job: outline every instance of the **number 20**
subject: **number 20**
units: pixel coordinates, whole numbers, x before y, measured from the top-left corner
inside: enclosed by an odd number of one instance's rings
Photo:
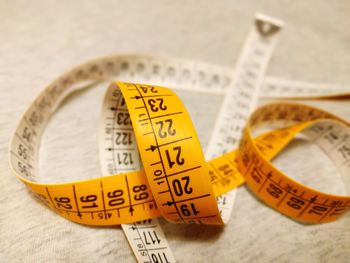
[[[190,179],[189,176],[185,176],[181,178],[181,182],[179,179],[174,179],[172,183],[174,191],[174,193],[178,196],[182,196],[185,191],[186,194],[190,194],[193,192],[193,188],[189,186]],[[182,185],[182,181],[184,182],[184,186]]]

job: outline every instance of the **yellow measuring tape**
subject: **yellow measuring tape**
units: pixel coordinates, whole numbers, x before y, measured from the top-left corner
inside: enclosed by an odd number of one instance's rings
[[[298,133],[302,131],[317,142],[324,150],[329,152],[342,173],[348,176],[350,167],[350,131],[348,122],[322,110],[298,104],[277,103],[264,106],[256,110],[249,119],[240,148],[205,163],[201,148],[189,115],[177,95],[169,89],[161,87],[118,82],[111,85],[115,99],[115,107],[111,109],[117,116],[115,129],[126,130],[133,128],[144,169],[140,171],[110,176],[84,181],[61,184],[43,184],[36,182],[33,176],[35,168],[33,161],[38,153],[31,147],[34,140],[38,145],[39,135],[34,128],[44,124],[54,110],[54,106],[49,101],[38,98],[40,102],[19,126],[11,143],[10,163],[16,175],[49,207],[64,217],[75,222],[90,225],[115,225],[134,222],[157,217],[161,215],[170,222],[180,223],[223,224],[214,198],[246,182],[253,192],[268,204],[284,214],[295,219],[313,223],[334,221],[350,208],[350,197],[326,194],[307,187],[291,179],[275,168],[270,162]],[[255,127],[274,123],[284,127],[263,134],[253,139],[251,132]],[[119,142],[127,144],[133,138],[127,133],[120,133]],[[127,153],[118,156],[120,163],[133,161]]]

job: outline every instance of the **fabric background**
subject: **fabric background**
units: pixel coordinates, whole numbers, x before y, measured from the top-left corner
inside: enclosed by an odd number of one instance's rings
[[[0,250],[0,262],[136,262],[120,228],[116,227],[102,228],[82,226],[68,221],[45,209],[10,172],[7,153],[10,137],[20,116],[43,87],[64,71],[89,59],[115,53],[140,53],[165,55],[205,61],[233,67],[252,21],[255,12],[262,12],[281,19],[285,22],[285,27],[274,53],[268,74],[281,77],[305,81],[350,84],[350,54],[349,50],[350,32],[349,3],[345,1],[211,1],[18,1],[1,0],[0,5]],[[230,224],[224,227],[191,226],[173,225],[162,221],[163,228],[178,262],[350,262],[350,216],[348,215],[337,222],[323,225],[303,225],[288,219],[259,202],[245,187],[240,187]],[[70,97],[54,117],[45,132],[40,153],[41,176],[48,181],[66,181],[100,176],[98,164],[96,135],[98,118],[104,89],[95,88]],[[319,187],[337,193],[343,191],[342,185],[326,174],[335,174],[335,169],[326,157],[319,152],[317,147],[297,139],[276,162],[281,169],[302,179],[313,174]],[[210,129],[222,98],[204,96],[199,99],[196,94],[181,93],[197,127],[204,147],[210,135]],[[311,102],[348,118],[350,114],[349,100],[340,101]]]

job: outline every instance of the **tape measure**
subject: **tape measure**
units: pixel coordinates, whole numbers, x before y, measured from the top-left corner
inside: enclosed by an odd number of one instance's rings
[[[323,111],[310,107],[294,104],[282,103],[284,104],[274,104],[262,107],[253,114],[248,122],[240,148],[238,162],[240,172],[244,175],[246,183],[252,191],[266,203],[282,213],[294,219],[305,222],[312,223],[330,222],[335,220],[348,211],[350,207],[350,197],[326,194],[308,187],[288,177],[273,166],[269,160],[266,146],[268,146],[269,150],[274,151],[279,148],[274,146],[279,141],[285,130],[281,129],[281,134],[269,134],[264,137],[264,141],[265,147],[254,142],[251,135],[251,130],[260,125],[268,124],[281,122],[278,125],[288,125],[296,123],[301,123],[298,127],[297,131],[303,131],[308,137],[319,145],[323,151],[329,155],[346,181],[350,171],[350,151],[349,122]],[[271,140],[271,144],[266,142]]]
[[[30,119],[25,118],[11,143],[11,165],[18,177],[49,207],[61,215],[75,222],[92,225],[114,225],[150,219],[161,215],[170,222],[180,223],[223,224],[214,198],[236,187],[246,181],[253,191],[266,202],[288,216],[312,223],[333,221],[350,208],[350,198],[319,193],[293,181],[274,168],[269,161],[276,154],[294,137],[296,133],[309,127],[316,127],[307,131],[315,136],[321,133],[318,139],[325,150],[334,145],[333,158],[346,175],[349,170],[349,123],[323,111],[301,105],[285,104],[275,104],[261,108],[252,115],[236,158],[237,151],[230,152],[207,163],[204,160],[200,145],[187,111],[175,93],[168,89],[155,86],[115,83],[110,88],[115,99],[115,107],[109,110],[116,112],[117,122],[113,128],[118,131],[116,141],[125,146],[125,151],[132,140],[131,132],[134,131],[144,170],[79,182],[60,184],[42,184],[34,182],[32,161],[36,158],[33,147],[29,143],[38,140],[39,133],[33,133],[35,125],[40,125],[43,119],[33,113]],[[285,122],[299,122],[303,124],[271,132],[259,138],[254,142],[250,133],[250,125],[255,126],[259,124],[279,120]],[[121,165],[133,162],[130,154],[119,151],[116,158]],[[324,117],[335,122],[323,121],[315,121]],[[338,124],[339,120],[343,125]]]
[[[333,221],[346,212],[350,206],[348,197],[328,195],[306,187],[292,180],[273,167],[270,160],[280,152],[297,133],[304,132],[330,154],[344,176],[349,174],[349,123],[321,110],[300,105],[283,103],[266,106],[257,110],[250,119],[239,150],[229,152],[206,163],[187,110],[173,91],[156,85],[144,85],[118,82],[111,85],[106,95],[100,128],[100,157],[103,174],[111,176],[86,181],[62,184],[41,184],[36,181],[38,148],[41,134],[48,120],[64,97],[72,91],[108,78],[132,79],[135,71],[148,83],[167,82],[181,89],[189,85],[195,90],[205,87],[207,92],[226,92],[230,86],[240,86],[242,78],[246,86],[249,75],[253,91],[243,94],[231,93],[225,104],[228,109],[233,105],[241,105],[246,111],[238,110],[242,117],[237,124],[235,116],[226,115],[215,125],[214,138],[206,154],[212,157],[234,145],[239,141],[241,130],[257,98],[257,88],[260,84],[268,97],[280,96],[291,83],[272,78],[262,79],[275,41],[274,35],[281,26],[274,21],[266,22],[266,18],[259,18],[252,33],[234,74],[228,69],[201,64],[195,66],[198,76],[191,76],[194,65],[189,62],[141,56],[111,57],[93,61],[66,73],[52,84],[38,97],[22,119],[11,142],[10,151],[10,164],[16,175],[49,207],[62,216],[79,223],[94,225],[112,225],[128,223],[123,228],[138,260],[144,262],[175,262],[174,258],[155,218],[161,215],[169,221],[178,223],[221,224],[228,221],[230,212],[225,213],[222,208],[232,207],[234,195],[221,196],[245,182],[266,203],[288,216],[300,221],[313,223]],[[310,95],[307,90],[318,90],[312,94],[317,97],[333,95],[349,96],[346,88],[339,88],[336,94],[314,87],[301,89],[306,92],[288,93],[288,97],[301,97]],[[283,127],[252,139],[251,130],[261,124],[277,124],[284,120]],[[264,31],[263,23],[270,23],[269,31]],[[220,196],[219,208],[214,198]],[[246,100],[235,100],[238,95]],[[224,128],[232,121],[234,125]],[[143,171],[133,172],[143,167]],[[232,137],[231,131],[237,132]]]

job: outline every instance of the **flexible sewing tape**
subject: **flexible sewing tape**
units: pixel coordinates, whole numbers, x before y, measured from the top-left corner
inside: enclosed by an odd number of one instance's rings
[[[30,155],[36,156],[37,152],[38,141],[35,141],[35,137],[40,137],[40,134],[48,115],[55,111],[55,108],[68,92],[70,92],[69,88],[73,90],[101,80],[117,78],[120,79],[135,79],[139,80],[143,79],[148,82],[162,83],[167,82],[173,86],[182,89],[186,89],[190,86],[199,92],[212,92],[217,94],[226,92],[231,82],[232,70],[204,64],[189,62],[183,60],[162,58],[156,58],[148,56],[115,56],[96,60],[78,67],[72,71],[68,72],[49,86],[47,94],[43,94],[39,97],[34,106],[29,109],[27,116],[23,121],[32,124],[24,127],[23,133],[24,143],[29,145]],[[30,160],[25,160],[28,164],[20,162],[19,166],[22,173],[32,175],[36,174],[34,158]],[[272,83],[275,87],[284,88],[287,86],[293,86],[293,82],[286,82],[282,85],[278,86],[274,78],[267,78],[262,87]],[[345,94],[346,88],[338,91]],[[289,94],[294,90],[290,89],[285,94]],[[28,152],[24,149],[24,155],[27,156]],[[303,90],[308,91],[307,84]],[[314,88],[312,95],[316,94]],[[37,106],[37,111],[32,110]],[[85,83],[78,84],[83,80]],[[277,95],[272,93],[272,97]],[[44,115],[41,111],[45,110]],[[223,184],[224,180],[219,183]],[[323,90],[322,94],[326,94]]]
[[[17,131],[11,145],[11,166],[19,178],[41,199],[51,208],[66,218],[79,223],[97,225],[113,225],[138,221],[156,217],[162,214],[168,221],[175,222],[213,224],[222,224],[214,197],[220,195],[229,189],[232,189],[244,181],[238,176],[235,160],[235,152],[231,152],[210,162],[206,165],[194,130],[184,106],[172,91],[164,88],[144,85],[119,83],[112,86],[117,92],[119,88],[125,98],[115,105],[120,117],[117,124],[126,126],[132,123],[146,173],[141,171],[73,183],[59,184],[42,184],[34,182],[33,172],[34,168],[33,161],[36,157],[32,148],[24,141],[38,136],[33,127],[44,119],[38,117],[36,122],[31,118],[24,118],[24,122],[19,126],[21,132]],[[265,121],[273,121],[267,116],[276,116],[276,120],[307,121],[325,117],[333,119],[338,119],[331,115],[318,110],[296,105],[288,108],[282,104],[269,106],[253,114],[251,123],[256,124],[260,118]],[[264,159],[254,148],[247,127],[241,150],[243,157],[238,159],[241,172],[245,175],[257,166],[272,179],[277,171],[266,173],[264,166],[260,167],[262,163],[273,156]],[[329,195],[318,195],[309,202],[316,202],[320,198],[325,206],[339,202],[345,213],[349,204],[348,197],[333,197]],[[349,140],[349,125],[344,121],[348,125],[335,135],[342,144],[336,144],[347,152]],[[299,189],[300,185],[292,185],[292,189],[302,193],[307,199],[310,195],[306,187]],[[265,147],[280,150],[282,146],[273,140]],[[213,180],[214,189],[210,186],[209,173],[213,179],[225,180],[225,184],[218,184]],[[341,160],[342,167],[349,168],[348,159]],[[316,222],[314,218],[299,217],[303,221]],[[241,160],[258,160],[252,165]],[[333,218],[325,217],[321,220],[328,221]],[[283,212],[293,217],[294,215],[283,210]],[[278,173],[281,178],[286,178],[282,173]],[[271,199],[263,199],[270,203]],[[246,179],[250,187],[250,181]],[[243,169],[249,166],[248,170]]]
[[[31,155],[24,160],[20,158],[17,164],[19,173],[31,175],[32,176],[36,173],[35,169],[36,165],[35,160],[36,160],[37,150],[40,135],[44,126],[50,114],[52,114],[59,103],[67,94],[75,89],[83,87],[92,82],[78,83],[83,80],[90,79],[93,81],[102,77],[106,78],[110,75],[116,74],[118,72],[106,70],[112,68],[113,63],[117,63],[117,65],[133,65],[132,63],[133,59],[121,56],[121,57],[110,58],[109,60],[105,59],[85,64],[69,72],[54,82],[34,103],[30,108],[25,116],[19,126],[19,130],[16,136],[18,140],[23,139],[23,144],[17,155],[21,156],[21,150],[24,156]],[[132,67],[128,67],[131,71],[124,70],[126,77],[121,74],[115,76],[125,78],[130,78],[129,74],[137,77],[137,72],[143,77],[143,71],[134,71]],[[214,184],[214,185],[218,184],[227,185],[224,178],[223,180]],[[163,256],[160,254],[152,254],[152,256]],[[28,145],[28,149],[23,149],[24,145]],[[99,216],[101,217],[104,215],[99,212]],[[102,65],[110,65],[105,68]],[[220,92],[210,90],[209,92]],[[17,154],[14,150],[12,154]],[[124,67],[122,66],[117,68],[120,69]]]
[[[350,185],[350,136],[349,122],[342,120],[335,116],[321,110],[306,106],[294,104],[285,103],[283,104],[273,104],[262,107],[252,114],[248,122],[240,148],[238,160],[238,165],[240,172],[244,175],[246,183],[253,192],[266,203],[275,209],[288,216],[294,219],[305,222],[312,223],[330,222],[335,220],[347,212],[350,207],[350,197],[327,194],[308,187],[286,176],[272,165],[268,158],[264,157],[270,155],[265,151],[275,151],[275,144],[280,140],[279,136],[283,136],[284,130],[281,130],[281,134],[269,134],[265,136],[263,144],[269,148],[264,147],[253,141],[250,131],[258,126],[271,125],[272,122],[276,125],[283,126],[300,123],[299,130],[306,134],[309,138],[319,145],[324,152],[334,161],[339,171],[343,176],[345,182],[348,189]],[[266,142],[271,140],[271,144]]]

